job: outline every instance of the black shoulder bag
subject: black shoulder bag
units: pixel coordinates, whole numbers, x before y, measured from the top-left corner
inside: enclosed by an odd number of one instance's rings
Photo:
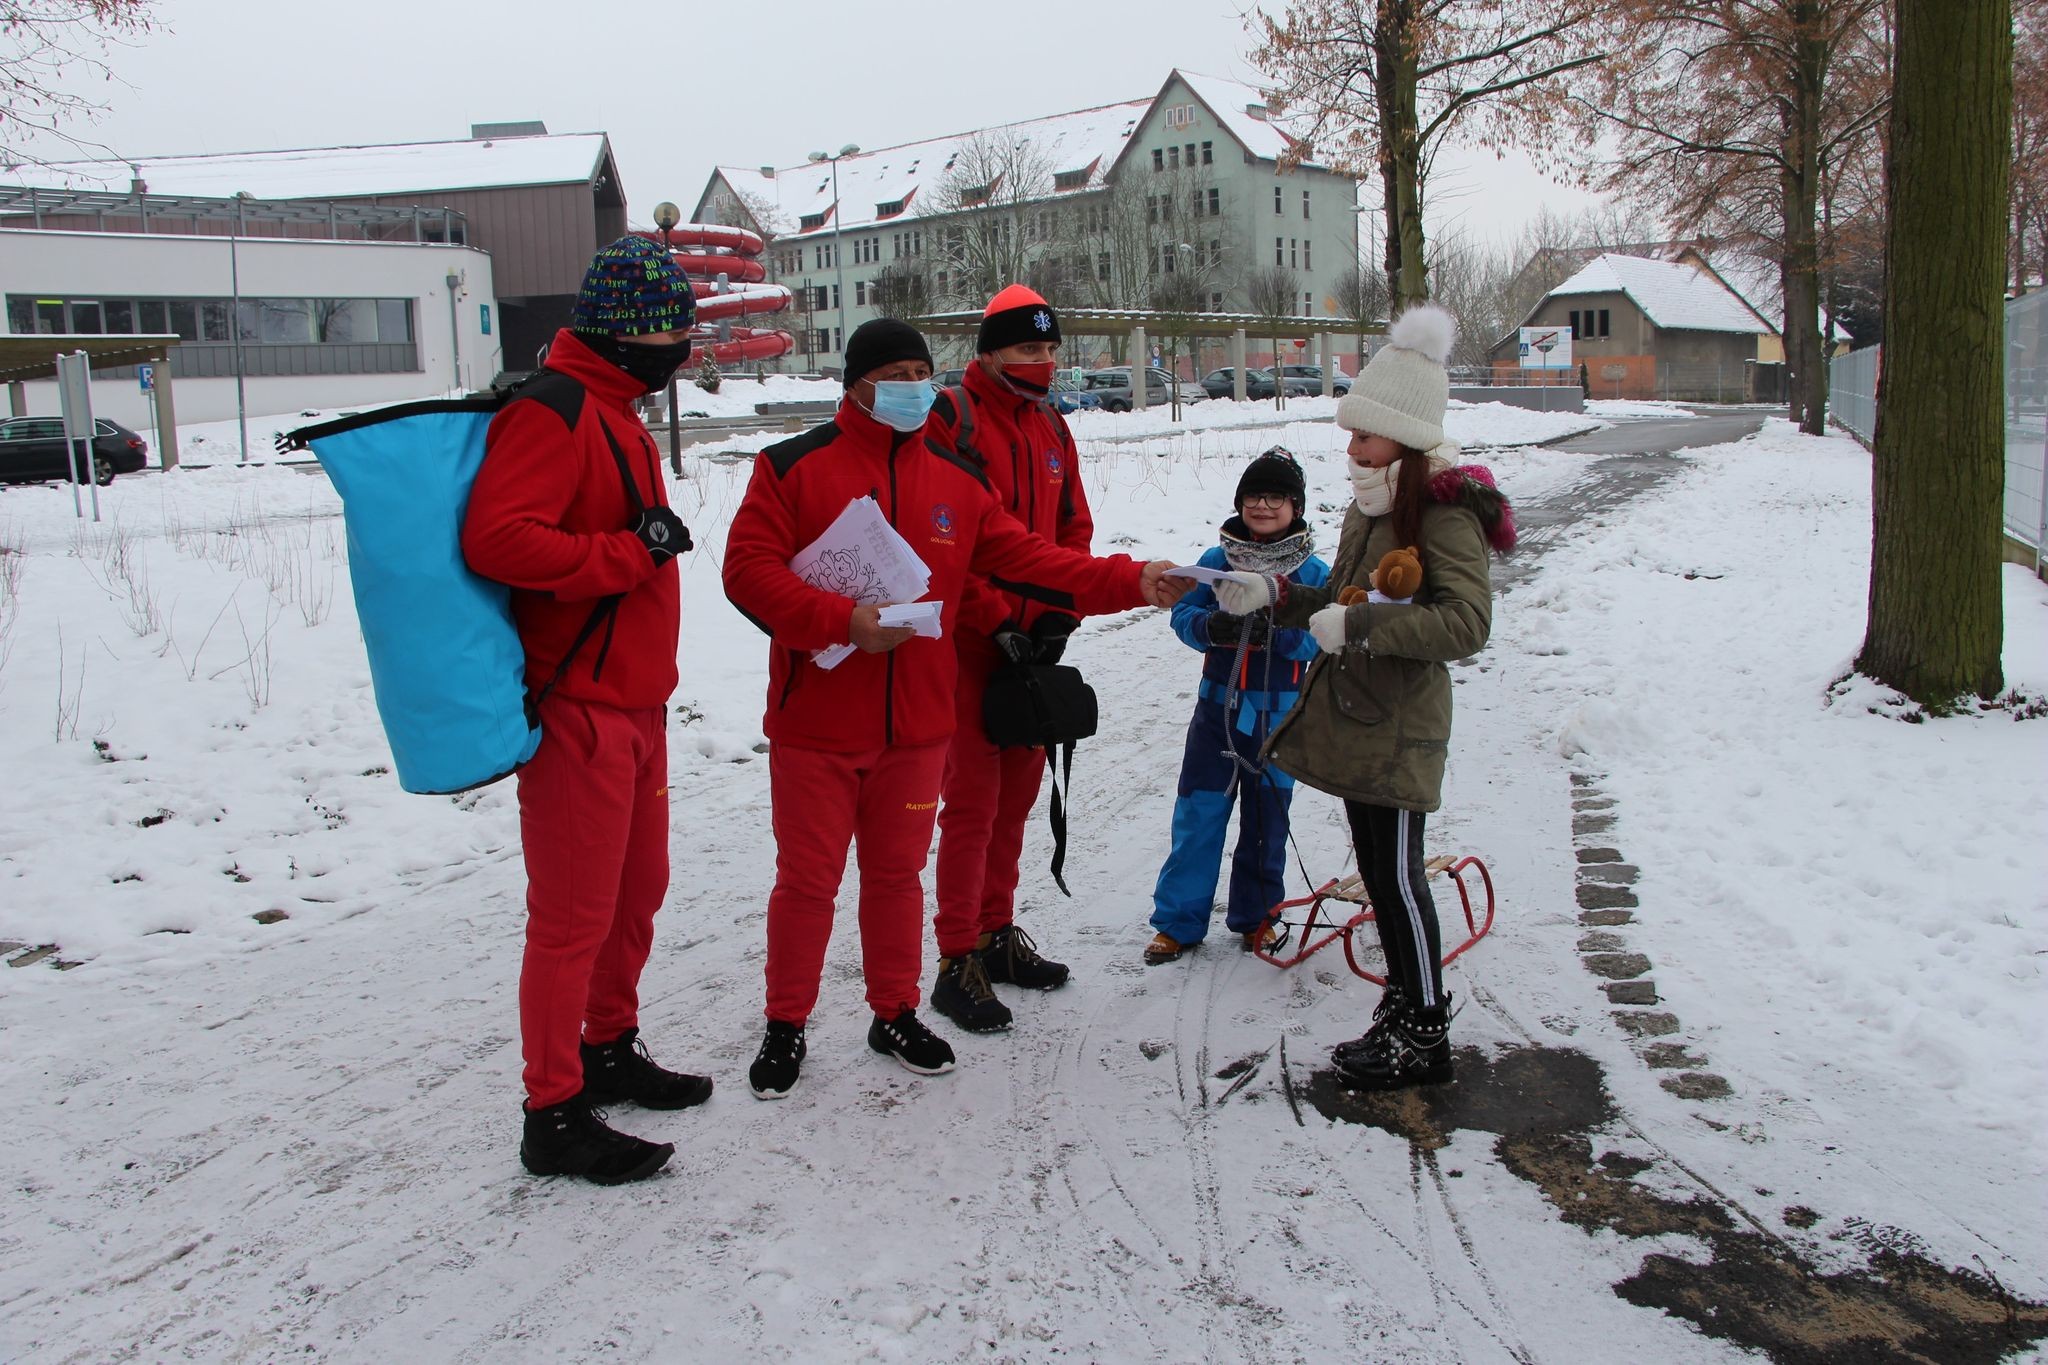
[[[1098,711],[1096,695],[1076,667],[1028,664],[1003,667],[992,675],[984,695],[983,723],[990,741],[1000,747],[1043,747],[1052,783],[1049,814],[1055,847],[1049,869],[1062,894],[1072,897],[1063,877],[1067,830],[1062,782],[1071,790],[1071,762],[1076,742],[1097,733]]]

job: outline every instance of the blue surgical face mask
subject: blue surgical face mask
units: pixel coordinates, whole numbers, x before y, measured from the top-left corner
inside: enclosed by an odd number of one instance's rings
[[[901,433],[915,432],[922,428],[937,397],[937,388],[929,379],[912,381],[875,381],[871,415],[879,422]]]

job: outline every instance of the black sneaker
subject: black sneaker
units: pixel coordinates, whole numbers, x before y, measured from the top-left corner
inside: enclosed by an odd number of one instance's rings
[[[1444,1083],[1452,1080],[1452,1060],[1448,1040],[1449,1008],[1447,1003],[1428,1009],[1405,1005],[1391,1017],[1387,1028],[1375,1038],[1369,1032],[1359,1051],[1335,1062],[1339,1083],[1349,1089],[1378,1091]]]
[[[941,959],[937,978],[930,999],[931,1006],[966,1031],[977,1033],[1000,1031],[1011,1027],[1013,1013],[993,994],[980,952],[970,952],[961,956]]]
[[[1053,990],[1065,984],[1070,974],[1068,966],[1045,958],[1038,953],[1030,936],[1012,923],[985,936],[977,951],[983,961],[988,980],[1036,990]]]
[[[955,1068],[955,1057],[950,1045],[933,1033],[918,1019],[914,1010],[907,1009],[893,1019],[885,1019],[878,1015],[871,1026],[867,1041],[874,1051],[894,1057],[904,1068],[918,1074],[933,1075],[949,1072]]]
[[[575,1175],[602,1185],[615,1185],[643,1179],[661,1169],[674,1154],[674,1144],[658,1144],[615,1131],[606,1124],[603,1112],[593,1107],[584,1094],[580,1094],[569,1101],[537,1111],[524,1109],[524,1134],[519,1153],[526,1170],[540,1176]]]
[[[769,1020],[763,1042],[749,1072],[750,1089],[758,1100],[775,1100],[788,1097],[798,1081],[802,1062],[807,1052],[804,1028],[781,1021]]]
[[[627,1030],[609,1044],[581,1044],[585,1098],[593,1105],[632,1103],[648,1109],[677,1110],[700,1104],[710,1097],[714,1083],[707,1077],[669,1071],[654,1063],[636,1028]]]
[[[1336,1045],[1331,1051],[1332,1061],[1341,1066],[1349,1058],[1361,1055],[1375,1045],[1394,1019],[1405,1007],[1405,994],[1400,984],[1390,981],[1383,989],[1383,993],[1375,1008],[1367,1032],[1359,1037]]]

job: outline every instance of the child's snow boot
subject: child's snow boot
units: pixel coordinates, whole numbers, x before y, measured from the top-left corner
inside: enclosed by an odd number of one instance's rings
[[[1376,1045],[1395,1017],[1405,1008],[1406,996],[1399,982],[1389,981],[1383,989],[1383,993],[1373,1012],[1368,1030],[1360,1037],[1335,1045],[1331,1052],[1333,1062],[1341,1066],[1349,1059],[1362,1055]]]
[[[660,1170],[674,1154],[674,1144],[657,1144],[613,1130],[582,1093],[568,1101],[539,1110],[524,1109],[524,1135],[519,1154],[526,1169],[536,1175],[574,1175],[605,1186],[640,1180]]]
[[[1434,1008],[1423,1008],[1404,1003],[1391,1018],[1387,1028],[1375,1040],[1369,1032],[1361,1050],[1335,1063],[1339,1083],[1348,1088],[1362,1090],[1386,1090],[1444,1083],[1452,1080],[1452,1059],[1448,1042],[1449,998]]]
[[[707,1077],[669,1071],[654,1063],[636,1028],[631,1028],[610,1043],[580,1045],[586,1099],[593,1105],[632,1103],[648,1109],[675,1110],[701,1104],[712,1094],[713,1082]]]

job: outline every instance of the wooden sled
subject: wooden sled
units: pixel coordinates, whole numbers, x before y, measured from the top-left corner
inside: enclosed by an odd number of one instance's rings
[[[1308,896],[1282,901],[1269,912],[1267,923],[1297,927],[1293,953],[1256,951],[1258,956],[1277,967],[1286,968],[1297,965],[1330,944],[1341,940],[1347,964],[1354,974],[1384,987],[1386,978],[1363,967],[1354,948],[1354,931],[1374,917],[1361,877],[1355,873],[1326,883]],[[1495,916],[1495,893],[1488,870],[1478,857],[1441,855],[1426,860],[1427,877],[1446,877],[1456,888],[1469,934],[1442,957],[1445,966],[1466,952],[1492,929]],[[1476,911],[1466,872],[1476,872],[1484,892],[1483,916]],[[1298,925],[1287,918],[1287,911],[1307,906],[1307,912]]]

